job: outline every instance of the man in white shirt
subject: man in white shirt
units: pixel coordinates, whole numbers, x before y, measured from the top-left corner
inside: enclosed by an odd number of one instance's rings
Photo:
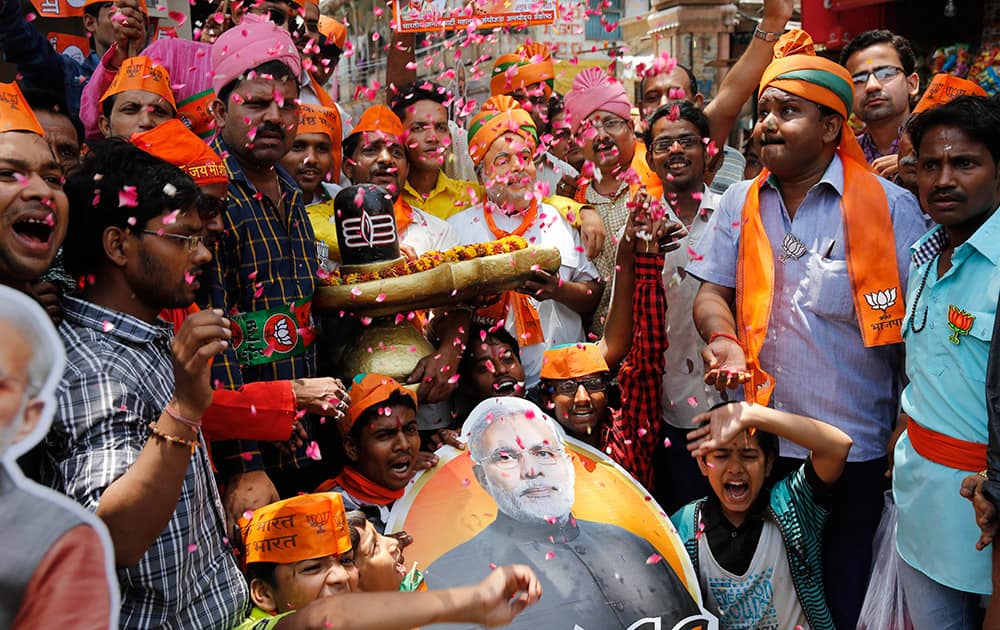
[[[583,317],[593,312],[600,299],[602,288],[597,270],[585,256],[580,236],[553,207],[540,201],[541,195],[536,191],[534,153],[537,147],[537,135],[531,116],[510,97],[503,95],[490,98],[470,124],[469,135],[470,154],[477,167],[477,174],[486,191],[486,200],[450,218],[448,222],[456,231],[462,244],[494,240],[510,235],[522,235],[530,244],[559,249],[562,258],[558,275],[539,270],[516,291],[506,293],[498,303],[479,312],[494,320],[501,320],[521,346],[521,356],[528,388],[538,383],[544,350],[553,345],[585,341]]]

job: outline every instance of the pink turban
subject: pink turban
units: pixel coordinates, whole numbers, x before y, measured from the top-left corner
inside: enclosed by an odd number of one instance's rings
[[[607,75],[606,71],[599,67],[592,67],[582,71],[575,77],[571,90],[565,95],[565,108],[567,120],[571,126],[572,132],[576,133],[583,121],[594,112],[598,110],[607,111],[629,121],[632,104],[626,94],[623,84]]]
[[[224,86],[253,69],[269,61],[279,61],[290,67],[297,81],[301,75],[301,63],[298,51],[287,30],[278,26],[263,16],[247,13],[240,24],[224,32],[214,43],[211,50],[211,63],[213,72],[212,85],[217,95]]]

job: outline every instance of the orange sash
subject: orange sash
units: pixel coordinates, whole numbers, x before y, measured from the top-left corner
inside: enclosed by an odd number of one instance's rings
[[[534,345],[545,341],[538,312],[532,304],[528,296],[514,291],[506,291],[500,301],[478,311],[481,315],[497,321],[505,318],[509,306],[513,309],[516,320],[517,340],[520,345]],[[484,206],[484,215],[486,223],[495,238],[499,239],[509,235],[523,236],[536,219],[538,215],[537,200],[533,200],[530,207],[525,214],[520,225],[511,232],[507,232],[497,227],[493,219],[491,211]]]
[[[955,469],[973,472],[978,472],[987,469],[987,445],[982,443],[970,442],[942,434],[920,425],[910,418],[906,430],[914,450],[924,458],[944,466]]]
[[[315,78],[312,72],[308,73],[311,87],[317,98],[317,99],[322,106],[333,109],[337,109],[336,103],[323,88]]]
[[[369,479],[350,465],[346,465],[339,476],[334,479],[328,480],[319,485],[314,492],[318,493],[331,491],[338,486],[357,499],[373,505],[389,505],[403,496],[405,489],[391,490],[383,487]]]
[[[394,203],[394,212],[398,238],[402,239],[402,235],[412,223],[413,211],[412,207],[403,198],[401,194]]]
[[[859,163],[843,140],[839,151],[844,171],[844,193],[841,200],[843,219],[846,257],[857,318],[865,347],[901,343],[901,328],[905,307],[905,299],[899,278],[892,224],[885,192],[866,164]],[[770,173],[765,168],[750,187],[743,209],[737,268],[736,307],[737,331],[746,355],[747,368],[751,373],[751,379],[745,386],[746,400],[768,405],[775,381],[760,367],[759,354],[765,341],[771,310],[774,279],[774,266],[771,248],[760,213],[759,192]]]

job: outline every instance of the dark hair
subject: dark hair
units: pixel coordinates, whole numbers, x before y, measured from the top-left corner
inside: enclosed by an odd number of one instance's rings
[[[919,158],[921,141],[931,128],[939,126],[954,127],[960,130],[966,135],[984,144],[989,151],[995,164],[1000,162],[1000,105],[995,101],[985,97],[975,96],[962,96],[940,106],[927,110],[913,117],[906,128],[913,146]]]
[[[76,131],[78,144],[82,144],[85,136],[85,130],[82,122],[78,116],[70,112],[65,105],[64,95],[60,92],[44,88],[28,87],[22,87],[22,92],[30,108],[36,112],[42,111],[66,117],[70,122]]]
[[[756,437],[759,445],[764,454],[766,459],[773,461],[778,458],[780,451],[780,445],[779,438],[774,434],[758,430],[754,431],[754,437]]]
[[[699,93],[698,82],[696,77],[691,68],[678,63],[676,67],[681,69],[687,74],[688,80],[687,95],[691,100]],[[652,73],[647,75],[646,72],[643,72],[639,87],[639,99],[640,103],[645,90],[645,83],[646,79],[659,73]]]
[[[245,575],[248,586],[255,579],[259,580],[273,587],[276,587],[275,574],[275,570],[278,564],[273,562],[256,562],[246,564]]]
[[[352,133],[342,140],[342,157],[345,162],[353,156],[355,151],[360,143],[363,134],[359,133]]]
[[[548,121],[550,128],[552,119],[565,111],[565,105],[564,98],[560,93],[553,92],[548,103]]]
[[[101,10],[107,5],[114,4],[109,0],[105,2],[97,2],[84,7],[84,14],[97,19]]]
[[[495,344],[503,344],[508,346],[519,362],[521,361],[519,344],[516,340],[502,325],[489,325],[474,321],[469,333],[469,340],[463,353],[458,368],[458,374],[462,380],[470,376],[474,366],[474,344],[480,343]]]
[[[653,140],[653,127],[660,119],[670,115],[674,107],[678,107],[678,119],[686,120],[694,125],[702,138],[708,138],[710,134],[710,126],[707,117],[702,110],[689,101],[682,101],[674,103],[667,103],[657,108],[648,118],[646,127],[643,133],[643,140],[647,147],[651,147]]]
[[[283,62],[276,60],[270,60],[245,72],[245,73],[226,84],[218,91],[218,98],[224,103],[228,103],[229,98],[238,85],[252,73],[256,76],[259,75],[269,75],[279,80],[293,80],[298,88],[298,83],[290,67]]]
[[[361,536],[360,531],[366,529],[367,517],[363,511],[359,510],[351,510],[346,512],[346,518],[349,528],[349,533],[353,550],[357,553],[360,543]]]
[[[102,236],[106,228],[113,226],[125,229],[133,227],[139,232],[152,219],[177,209],[190,208],[199,199],[199,190],[190,176],[174,166],[118,138],[113,138],[92,143],[78,170],[67,179],[65,189],[70,204],[72,229],[68,231],[63,247],[65,267],[72,275],[79,276],[95,273],[105,261],[101,244]],[[136,206],[121,205],[119,195],[128,185],[136,189]]]
[[[380,409],[400,405],[416,411],[416,406],[411,397],[399,391],[395,391],[386,399],[376,403],[364,410],[360,415],[351,428],[348,434],[355,442],[359,442],[363,428],[374,422],[378,415]]]
[[[113,94],[104,99],[100,104],[101,106],[101,111],[104,117],[110,120],[114,105],[118,94]]]
[[[894,48],[900,60],[905,74],[909,75],[914,72],[916,60],[911,45],[907,39],[888,30],[879,29],[862,32],[845,46],[841,53],[839,62],[844,67],[852,55],[860,50],[879,44],[889,44]]]
[[[417,81],[405,85],[393,94],[389,102],[389,107],[401,121],[405,119],[407,110],[419,101],[427,100],[432,101],[446,107],[452,99],[452,95],[441,85],[428,81]]]

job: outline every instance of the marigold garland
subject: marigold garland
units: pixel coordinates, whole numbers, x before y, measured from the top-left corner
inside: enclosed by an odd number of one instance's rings
[[[334,286],[356,284],[404,276],[433,269],[444,263],[460,262],[482,257],[513,252],[525,249],[528,245],[527,240],[520,236],[511,235],[498,240],[455,247],[444,252],[436,251],[429,251],[414,260],[405,260],[375,272],[351,273],[343,275],[338,271],[334,272],[325,280],[326,284]]]

